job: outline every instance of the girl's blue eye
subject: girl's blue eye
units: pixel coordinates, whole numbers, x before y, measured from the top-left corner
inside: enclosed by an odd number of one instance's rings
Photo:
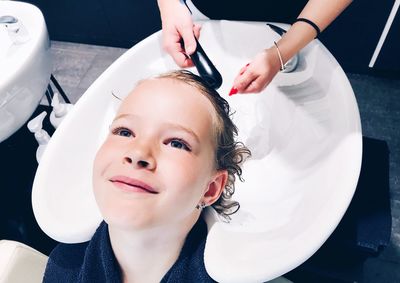
[[[174,139],[170,141],[170,143],[171,147],[181,149],[188,151],[191,151],[188,145],[186,145],[186,143],[178,139]]]
[[[129,130],[125,128],[118,128],[114,130],[111,132],[115,135],[121,136],[124,137],[130,137],[132,136],[132,132]]]

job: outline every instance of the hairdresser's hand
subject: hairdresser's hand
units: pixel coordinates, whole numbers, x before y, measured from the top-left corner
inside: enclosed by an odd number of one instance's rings
[[[230,94],[241,93],[257,93],[263,90],[272,80],[279,71],[280,69],[280,62],[275,48],[274,47],[266,49],[256,55],[254,59],[247,65],[242,68],[239,72],[234,81],[232,90]]]
[[[178,0],[158,0],[162,23],[163,49],[170,54],[179,67],[188,67],[193,66],[193,63],[189,57],[196,49],[195,35],[198,38],[200,34],[200,25],[194,24],[191,18],[191,15],[186,6]],[[184,46],[180,43],[183,39]]]

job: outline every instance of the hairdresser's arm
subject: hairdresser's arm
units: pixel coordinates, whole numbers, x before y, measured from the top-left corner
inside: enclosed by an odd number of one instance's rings
[[[233,87],[242,93],[249,93],[260,92],[269,84],[280,69],[281,66],[276,47],[272,46],[256,55],[256,56],[247,68],[242,68],[234,81]],[[308,2],[298,17],[308,19],[315,23],[322,32],[353,0],[309,0]],[[277,43],[284,63],[297,53],[311,41],[316,37],[316,31],[312,26],[304,22],[295,22],[288,31]]]
[[[157,0],[160,12],[162,24],[163,45],[163,49],[170,54],[176,63],[181,67],[186,67],[193,66],[193,63],[187,55],[191,55],[196,49],[196,44],[194,34],[198,39],[200,32],[200,26],[192,23],[191,15],[186,6],[179,0]],[[182,38],[184,43],[184,48],[182,47],[181,42]]]

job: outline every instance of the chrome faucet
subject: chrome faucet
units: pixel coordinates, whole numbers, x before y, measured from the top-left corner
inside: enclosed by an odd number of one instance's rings
[[[282,72],[287,73],[295,71],[298,65],[299,60],[299,56],[300,55],[296,54],[284,64],[285,68]],[[267,24],[268,26],[279,35],[282,37],[286,32],[287,31],[278,26],[268,23]]]
[[[11,40],[14,44],[21,44],[27,42],[30,38],[28,33],[26,29],[20,21],[16,18],[12,16],[8,15],[5,15],[0,17],[0,26],[4,26],[7,30]]]
[[[7,15],[5,16],[1,16],[0,19],[0,24],[13,24],[18,22],[18,19],[12,16]]]

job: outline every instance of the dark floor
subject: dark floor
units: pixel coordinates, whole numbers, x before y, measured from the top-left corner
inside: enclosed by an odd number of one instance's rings
[[[386,141],[388,144],[390,152],[390,168],[389,166],[392,219],[392,224],[391,243],[381,254],[378,258],[372,258],[367,261],[364,267],[364,274],[365,282],[400,282],[400,179],[400,80],[381,78],[371,76],[354,74],[347,74],[356,95],[360,112],[364,136]]]
[[[364,266],[364,283],[387,283],[400,282],[400,178],[400,80],[369,76],[370,75],[347,74],[356,95],[360,111],[364,136],[380,140],[386,141],[390,151],[390,184],[392,219],[391,243],[378,257],[367,259]],[[98,76],[115,60],[127,50],[123,49],[59,42],[52,42],[52,51],[54,68],[53,73],[74,103]]]

